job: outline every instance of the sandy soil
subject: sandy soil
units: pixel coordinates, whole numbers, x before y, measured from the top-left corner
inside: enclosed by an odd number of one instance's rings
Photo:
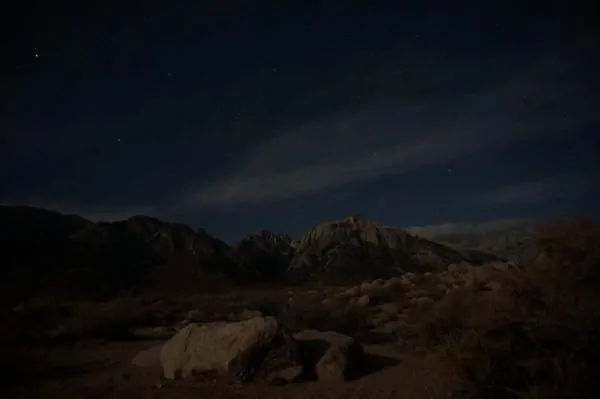
[[[418,366],[418,356],[413,356],[410,360],[402,362],[402,354],[393,352],[391,347],[383,345],[368,345],[367,351],[375,355],[384,354],[395,358],[398,362],[373,363],[373,371],[360,379],[340,384],[328,384],[317,382],[298,383],[280,387],[269,386],[259,383],[243,386],[239,386],[219,381],[202,381],[190,379],[181,381],[165,381],[161,376],[161,368],[140,368],[130,364],[131,358],[141,350],[160,344],[160,341],[110,342],[89,341],[68,345],[5,348],[2,352],[4,362],[10,361],[11,369],[4,372],[3,397],[12,398],[242,398],[415,398],[428,398],[443,397],[427,391],[427,370],[420,370]]]

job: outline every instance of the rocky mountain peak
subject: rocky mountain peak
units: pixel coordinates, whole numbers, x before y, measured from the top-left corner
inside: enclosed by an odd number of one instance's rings
[[[384,245],[390,247],[395,247],[405,243],[410,234],[402,230],[379,226],[378,224],[359,215],[353,215],[341,220],[327,222],[316,226],[309,231],[303,236],[292,244],[295,248],[300,249],[309,246],[317,245],[322,248],[348,241],[369,243],[375,245]]]

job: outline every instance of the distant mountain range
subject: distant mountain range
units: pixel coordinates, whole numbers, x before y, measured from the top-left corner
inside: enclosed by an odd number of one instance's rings
[[[320,224],[296,239],[286,235],[263,230],[248,236],[235,245],[230,246],[201,229],[195,230],[185,225],[165,222],[146,216],[135,216],[123,221],[95,223],[80,217],[32,207],[0,206],[0,275],[2,300],[12,302],[34,295],[47,295],[76,298],[107,299],[129,291],[172,292],[179,293],[226,289],[236,286],[254,284],[344,284],[400,274],[404,272],[438,270],[452,263],[466,262],[476,265],[501,259],[496,255],[485,251],[454,247],[413,235],[402,229],[380,226],[359,216]]]
[[[535,245],[534,238],[537,222],[528,220],[517,219],[513,220],[501,220],[473,225],[461,224],[446,224],[430,226],[417,227],[406,229],[411,233],[429,239],[449,245],[472,248],[493,253],[508,259],[526,261],[535,254]]]

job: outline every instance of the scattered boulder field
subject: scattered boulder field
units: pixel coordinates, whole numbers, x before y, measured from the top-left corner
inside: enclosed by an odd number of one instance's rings
[[[287,292],[287,301],[280,316],[263,316],[259,310],[244,309],[236,315],[231,313],[227,320],[200,323],[202,311],[195,309],[187,311],[187,318],[167,328],[167,335],[155,334],[152,338],[165,340],[163,344],[155,345],[140,352],[131,360],[132,364],[142,367],[162,367],[164,379],[174,380],[197,375],[217,376],[239,384],[261,380],[277,385],[312,380],[341,382],[358,378],[376,368],[375,363],[395,364],[405,356],[411,337],[416,339],[423,319],[432,308],[441,306],[456,293],[471,292],[478,301],[487,300],[513,281],[516,266],[510,263],[497,262],[477,267],[466,264],[452,264],[444,272],[409,273],[389,279],[378,279],[348,287],[334,287],[323,290],[300,290]],[[310,320],[307,325],[298,327],[289,322],[289,314],[301,312],[307,305],[313,314],[358,313],[364,315],[363,325],[342,332],[333,330],[312,329]],[[137,336],[142,339],[151,336],[147,331],[137,329]]]

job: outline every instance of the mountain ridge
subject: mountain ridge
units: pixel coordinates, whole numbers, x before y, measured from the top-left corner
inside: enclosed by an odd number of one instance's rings
[[[165,222],[150,216],[134,216],[121,221],[95,223],[75,215],[66,215],[40,208],[0,206],[2,278],[4,285],[11,285],[14,296],[45,291],[56,286],[55,293],[95,299],[109,298],[131,290],[164,291],[182,293],[186,291],[228,289],[235,286],[262,283],[300,284],[304,283],[341,284],[397,275],[407,271],[428,271],[446,267],[449,262],[479,264],[500,259],[495,255],[474,251],[459,251],[432,241],[416,237],[401,229],[381,226],[358,215],[319,224],[295,239],[286,234],[263,230],[252,233],[233,245],[229,245],[201,229],[194,229],[185,224]]]

